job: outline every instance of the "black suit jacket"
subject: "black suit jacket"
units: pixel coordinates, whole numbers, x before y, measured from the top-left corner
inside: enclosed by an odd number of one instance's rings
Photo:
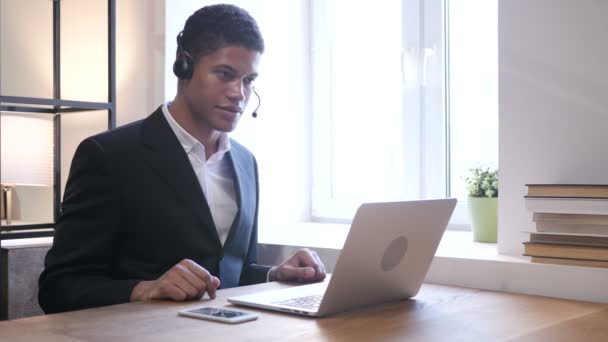
[[[221,288],[264,282],[269,267],[256,264],[257,242],[258,183],[256,162],[252,154],[233,140],[228,156],[233,165],[238,211],[225,243],[222,247],[206,200],[186,153],[174,134],[159,108],[146,119],[84,140],[78,147],[73,159],[60,214],[56,225],[54,242],[45,259],[45,269],[39,279],[39,302],[45,313],[56,312],[128,302],[133,288],[140,280],[154,280],[185,257],[193,260],[221,280]]]

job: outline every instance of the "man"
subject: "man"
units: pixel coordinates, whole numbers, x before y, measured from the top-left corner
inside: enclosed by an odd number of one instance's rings
[[[178,48],[174,71],[179,78],[176,98],[143,120],[84,140],[78,148],[73,159],[52,247],[46,257],[44,270],[40,277],[39,304],[48,313],[151,299],[187,300],[200,298],[206,293],[214,299],[216,289],[269,281],[319,281],[325,278],[325,268],[314,251],[301,250],[280,265],[271,268],[257,264],[258,173],[255,159],[249,151],[227,136],[236,126],[252,92],[264,43],[255,20],[245,11],[232,5],[215,5],[202,8],[190,16],[178,38]]]

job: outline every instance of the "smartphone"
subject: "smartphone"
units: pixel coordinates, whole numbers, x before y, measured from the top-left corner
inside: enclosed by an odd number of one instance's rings
[[[206,307],[201,307],[199,308],[187,309],[179,311],[178,314],[179,316],[183,316],[227,323],[239,323],[258,319],[258,314],[249,313],[233,310],[222,309],[218,308]]]

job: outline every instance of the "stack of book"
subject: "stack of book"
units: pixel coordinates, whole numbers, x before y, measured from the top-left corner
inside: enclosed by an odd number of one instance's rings
[[[531,256],[533,262],[608,268],[608,185],[550,184],[527,184],[528,194],[524,197],[527,210],[532,212],[536,230],[530,233],[529,241],[524,242],[524,255]]]

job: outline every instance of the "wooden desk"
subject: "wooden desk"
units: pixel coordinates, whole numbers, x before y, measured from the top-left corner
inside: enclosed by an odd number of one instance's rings
[[[0,322],[0,341],[125,341],[129,340],[148,341],[241,341],[245,340],[268,341],[392,341],[604,341],[608,341],[608,304],[599,304],[426,284],[414,299],[357,310],[320,319],[307,318],[240,307],[237,309],[256,312],[261,316],[256,321],[233,325],[205,321],[177,316],[177,311],[182,308],[206,305],[235,308],[225,300],[230,296],[254,291],[285,287],[285,284],[270,283],[219,291],[215,301],[178,303],[166,301],[157,301],[125,304],[73,312]]]

